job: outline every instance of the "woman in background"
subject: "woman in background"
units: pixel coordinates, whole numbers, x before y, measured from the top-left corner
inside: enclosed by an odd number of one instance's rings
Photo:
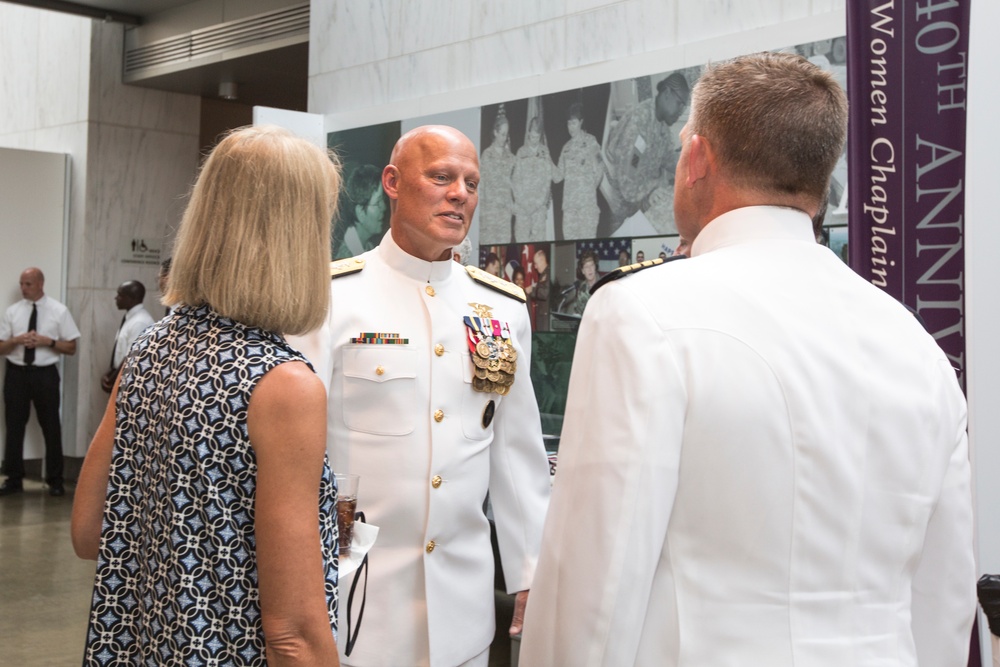
[[[516,158],[510,149],[509,134],[509,124],[503,104],[501,104],[494,122],[492,143],[482,151],[480,158],[481,180],[479,207],[480,241],[484,245],[509,243],[512,239],[512,219],[513,213],[512,174]]]
[[[515,242],[522,243],[545,240],[547,219],[551,197],[551,183],[557,172],[557,168],[552,162],[548,148],[541,140],[541,129],[539,119],[536,115],[530,120],[525,144],[518,150],[512,180],[515,217],[514,230]]]
[[[578,279],[575,283],[575,296],[571,308],[571,312],[582,316],[591,295],[591,290],[601,275],[598,268],[599,262],[597,253],[592,250],[586,250],[581,253],[578,263]]]
[[[323,322],[329,297],[328,251],[340,180],[339,168],[323,150],[277,127],[236,130],[221,141],[203,165],[177,236],[165,304],[176,307],[172,314],[147,330],[132,347],[84,463],[73,508],[72,537],[77,555],[98,561],[84,664],[338,665],[336,634],[337,593],[336,492],[325,454],[326,402],[324,387],[302,356],[285,342],[282,333],[304,333]]]
[[[567,114],[567,128],[570,138],[564,145],[559,158],[555,182],[565,181],[562,205],[563,218],[562,231],[564,239],[587,239],[596,237],[599,217],[597,198],[597,189],[605,171],[600,153],[600,146],[594,137],[583,129],[583,104],[577,101],[569,106]]]

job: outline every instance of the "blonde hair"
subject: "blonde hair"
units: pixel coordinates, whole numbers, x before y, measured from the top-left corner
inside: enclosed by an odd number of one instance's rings
[[[276,126],[238,128],[224,137],[206,159],[195,184],[175,242],[169,284],[163,303],[170,306],[207,304],[219,314],[245,324],[279,333],[300,334],[316,328],[324,319],[329,302],[329,261],[330,231],[341,181],[339,162],[334,155]]]

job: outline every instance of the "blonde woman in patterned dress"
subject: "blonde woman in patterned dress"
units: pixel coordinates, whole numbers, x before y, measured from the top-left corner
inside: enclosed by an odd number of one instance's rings
[[[326,403],[324,387],[302,355],[287,344],[282,334],[306,332],[323,322],[329,297],[328,251],[340,180],[339,168],[325,151],[276,127],[239,129],[224,138],[205,161],[177,236],[165,302],[176,309],[141,335],[130,350],[82,469],[73,509],[72,538],[77,555],[98,561],[83,665],[336,665],[337,563],[336,489],[325,457]]]

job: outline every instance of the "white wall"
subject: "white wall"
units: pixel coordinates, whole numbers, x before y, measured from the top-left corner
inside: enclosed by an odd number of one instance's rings
[[[971,4],[966,172],[966,313],[968,368],[967,381],[970,415],[969,427],[975,478],[978,538],[977,551],[980,574],[1000,574],[1000,422],[1000,412],[997,408],[1000,388],[1000,298],[996,292],[1000,281],[1000,264],[996,261],[1000,242],[1000,220],[996,198],[996,186],[1000,178],[1000,133],[997,129],[995,114],[1000,107],[1000,75],[995,66],[995,26],[1000,20],[1000,3],[980,0]],[[989,645],[983,642],[984,663],[989,661]],[[985,618],[979,618],[986,638]]]
[[[548,93],[639,75],[673,70],[753,50],[771,49],[845,34],[845,0],[758,0],[752,3],[723,0],[537,0],[497,1],[441,0],[431,3],[414,0],[373,0],[361,4],[350,0],[311,0],[309,112],[326,114],[329,131],[433,114]]]
[[[22,298],[18,284],[19,273],[26,267],[39,267],[45,276],[45,294],[64,303],[66,229],[68,209],[68,156],[63,154],[0,148],[0,237],[12,242],[0,243],[0,266],[7,270],[0,278],[0,311]],[[31,417],[26,432],[24,455],[26,459],[41,459],[44,454],[44,441],[36,418]],[[0,450],[5,450],[6,436],[5,429],[0,428]],[[6,364],[0,361],[0,386],[5,376]],[[0,424],[5,423],[5,408],[0,402]],[[60,374],[65,371],[61,363]]]
[[[70,205],[65,300],[82,332],[77,354],[65,363],[63,424],[66,455],[83,456],[108,398],[99,388],[99,378],[106,368],[119,318],[112,299],[117,285],[127,279],[139,279],[150,289],[145,305],[156,313],[155,267],[138,267],[121,263],[122,248],[132,236],[161,239],[168,245],[180,216],[184,196],[198,166],[200,99],[196,97],[121,85],[123,35],[121,26],[0,2],[0,146],[70,154]],[[5,267],[0,282],[15,283],[22,266]]]

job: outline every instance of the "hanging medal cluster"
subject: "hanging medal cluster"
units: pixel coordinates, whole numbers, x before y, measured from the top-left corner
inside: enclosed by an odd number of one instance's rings
[[[465,316],[464,320],[467,330],[467,339],[474,367],[473,389],[482,392],[508,395],[515,378],[517,353],[510,339],[509,325],[491,317],[489,306],[471,303],[477,316]]]

